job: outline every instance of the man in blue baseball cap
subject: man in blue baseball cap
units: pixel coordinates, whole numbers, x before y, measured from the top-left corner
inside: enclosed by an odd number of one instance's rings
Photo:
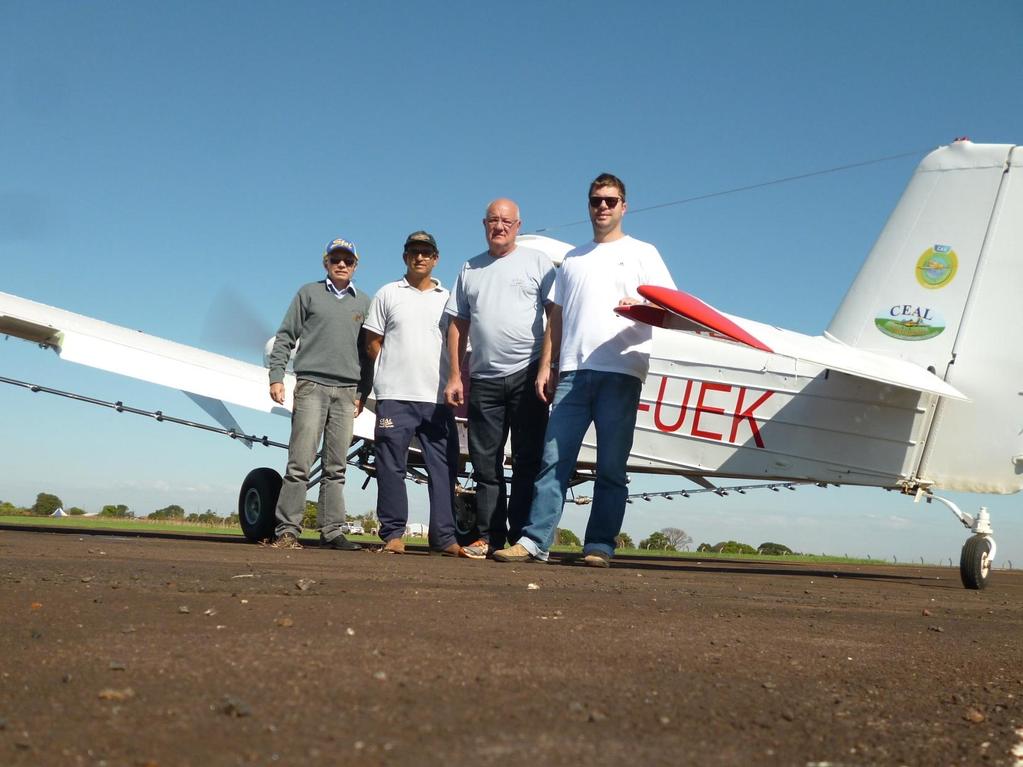
[[[373,364],[366,355],[362,325],[369,308],[370,296],[356,289],[352,281],[359,261],[355,244],[341,237],[328,242],[322,257],[327,279],[303,285],[294,297],[278,331],[269,358],[270,397],[279,405],[285,402],[284,372],[292,351],[298,345],[293,365],[296,381],[287,467],[276,509],[277,524],[272,545],[277,548],[298,549],[310,471],[322,438],[323,446],[318,512],[321,546],[346,551],[362,549],[359,544],[347,540],[340,529],[345,520],[344,486],[347,451],[352,440],[354,419],[359,415],[372,387]]]

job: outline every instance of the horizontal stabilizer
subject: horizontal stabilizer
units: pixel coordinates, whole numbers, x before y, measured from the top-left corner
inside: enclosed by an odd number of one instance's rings
[[[969,400],[964,394],[934,374],[915,364],[882,354],[854,348],[823,336],[812,337],[719,312],[698,299],[676,290],[652,286],[640,286],[639,291],[643,296],[656,301],[659,305],[634,305],[615,308],[618,314],[655,327],[693,333],[712,338],[717,334],[728,340],[737,341],[753,349],[811,363],[828,369],[869,380],[959,400]]]

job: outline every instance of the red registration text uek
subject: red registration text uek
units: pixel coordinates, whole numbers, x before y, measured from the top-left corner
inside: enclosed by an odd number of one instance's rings
[[[656,400],[653,407],[653,421],[656,428],[664,433],[676,433],[688,424],[684,432],[695,437],[736,444],[740,441],[740,429],[743,441],[747,438],[745,424],[757,448],[766,447],[757,424],[755,413],[775,392],[771,390],[751,390],[744,386],[671,378],[662,375]],[[665,400],[670,381],[672,389],[684,386],[680,403],[672,398]],[[728,429],[727,440],[725,433],[710,430],[724,425]],[[645,403],[640,403],[638,410],[648,412],[651,406]],[[667,413],[677,408],[678,412],[673,422]]]

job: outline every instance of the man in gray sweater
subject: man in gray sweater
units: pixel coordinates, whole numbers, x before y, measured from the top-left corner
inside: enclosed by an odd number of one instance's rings
[[[302,286],[294,298],[277,333],[269,359],[270,397],[279,404],[285,403],[284,372],[293,348],[298,347],[293,366],[296,378],[287,468],[276,509],[275,548],[298,549],[310,470],[322,437],[323,444],[318,516],[321,546],[348,551],[361,549],[361,545],[347,540],[340,530],[345,520],[344,488],[347,452],[352,439],[354,422],[371,390],[373,365],[366,355],[362,328],[371,297],[357,290],[351,282],[359,261],[354,243],[339,237],[328,243],[322,257],[327,279]]]

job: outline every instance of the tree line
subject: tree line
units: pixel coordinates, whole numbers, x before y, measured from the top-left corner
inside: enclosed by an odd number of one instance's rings
[[[681,528],[669,527],[652,533],[637,546],[629,534],[622,531],[616,538],[616,549],[635,549],[657,551],[688,551],[694,539]],[[765,542],[756,547],[740,542],[730,540],[714,544],[702,543],[695,550],[699,552],[708,552],[734,554],[785,555],[795,553],[782,543]],[[565,546],[582,547],[582,542],[571,529],[557,528],[556,543]]]
[[[104,518],[125,519],[147,519],[157,521],[174,521],[228,526],[238,524],[238,514],[233,514],[228,517],[222,517],[209,509],[201,513],[196,512],[188,513],[179,505],[173,504],[141,516],[124,504],[105,504],[96,516]],[[55,494],[42,492],[37,495],[35,503],[28,507],[21,507],[6,501],[0,501],[0,516],[50,516],[59,509],[72,516],[81,516],[87,514],[85,510],[76,506],[66,507],[62,499]]]
[[[172,504],[140,517],[125,504],[108,504],[103,506],[97,516],[106,518],[127,519],[140,519],[225,526],[238,525],[238,514],[223,517],[211,511],[187,513],[180,505]],[[681,528],[668,527],[652,533],[637,546],[628,533],[622,532],[616,537],[616,548],[621,549],[635,549],[657,551],[688,551],[694,539]],[[63,509],[68,515],[79,516],[87,513],[77,506],[65,508],[62,500],[56,494],[40,492],[31,507],[20,507],[6,501],[0,501],[0,516],[50,516],[58,509]],[[715,544],[700,543],[695,551],[731,554],[787,555],[795,553],[785,545],[773,542],[765,542],[756,547],[729,539]],[[346,515],[346,522],[361,524],[366,534],[374,535],[380,527],[375,512],[371,510],[357,515]],[[582,542],[571,529],[557,528],[556,543],[563,546],[582,547]],[[307,500],[302,524],[305,529],[317,529],[317,503]]]

